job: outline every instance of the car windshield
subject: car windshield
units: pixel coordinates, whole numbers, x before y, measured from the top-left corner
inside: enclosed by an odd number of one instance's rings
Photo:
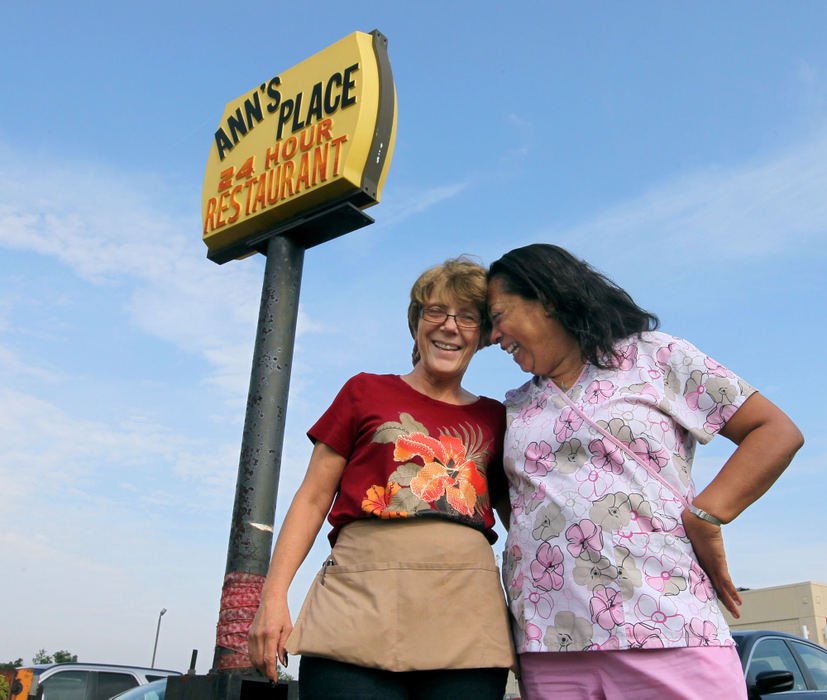
[[[166,678],[160,680],[154,681],[146,685],[136,687],[113,697],[112,700],[163,700],[165,696],[166,682]]]

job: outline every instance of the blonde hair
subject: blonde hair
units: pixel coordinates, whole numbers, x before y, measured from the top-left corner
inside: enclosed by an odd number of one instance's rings
[[[414,340],[412,359],[414,366],[419,361],[419,353],[416,343],[416,335],[421,311],[435,293],[442,293],[455,298],[458,302],[471,305],[479,312],[481,320],[479,348],[486,347],[490,342],[491,325],[487,310],[487,269],[463,255],[446,261],[423,272],[415,282],[410,293],[410,303],[408,309],[408,321],[409,329]]]

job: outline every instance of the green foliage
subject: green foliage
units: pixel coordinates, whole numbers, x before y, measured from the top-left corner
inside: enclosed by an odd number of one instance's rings
[[[35,664],[47,664],[56,663],[77,662],[78,658],[76,654],[72,654],[66,650],[55,651],[52,655],[47,654],[46,650],[42,648],[34,655],[32,662]]]
[[[0,669],[12,669],[21,667],[23,665],[23,661],[22,657],[12,661],[7,662],[3,663],[0,663]]]
[[[47,654],[45,649],[41,648],[41,649],[37,651],[32,660],[32,664],[46,664],[53,663],[51,656]]]
[[[0,676],[0,700],[7,700],[9,693],[9,683],[5,676]]]

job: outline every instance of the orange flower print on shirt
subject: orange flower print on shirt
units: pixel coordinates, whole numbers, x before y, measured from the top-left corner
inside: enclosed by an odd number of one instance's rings
[[[401,489],[400,485],[394,482],[388,482],[387,488],[377,485],[370,487],[367,492],[365,497],[362,502],[362,510],[385,519],[397,517],[406,517],[406,513],[388,510],[394,495]]]
[[[458,437],[443,434],[436,439],[421,433],[400,436],[396,441],[394,455],[395,461],[405,461],[415,456],[421,457],[425,465],[410,482],[410,491],[423,500],[432,504],[444,495],[449,505],[463,515],[470,516],[474,513],[478,496],[486,492],[486,483],[473,461],[466,458],[466,447]]]
[[[452,485],[453,481],[450,476],[447,469],[437,462],[430,462],[411,480],[410,485],[411,490],[420,498],[430,503],[436,500],[445,493],[446,487]]]
[[[458,487],[447,485],[445,491],[446,500],[454,509],[463,514],[469,516],[473,515],[477,499],[477,494],[473,487],[469,482],[460,482]]]
[[[490,441],[485,442],[480,427],[466,424],[445,428],[438,438],[431,437],[426,427],[411,415],[403,412],[397,421],[387,421],[376,429],[371,442],[391,445],[393,449],[393,461],[401,464],[388,478],[387,485],[374,484],[368,488],[362,501],[362,511],[383,518],[416,517],[435,511],[481,521],[484,509],[488,507],[488,490],[484,473],[476,466],[488,464]]]

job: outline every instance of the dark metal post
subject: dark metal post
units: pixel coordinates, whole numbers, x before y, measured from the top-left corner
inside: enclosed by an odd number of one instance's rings
[[[280,467],[304,253],[304,247],[290,238],[277,235],[269,239],[249,390],[225,573],[238,572],[266,575],[270,560]],[[213,668],[217,670],[219,658],[226,650],[216,645]]]
[[[166,608],[162,608],[159,614],[156,629],[155,641],[154,644],[152,657],[151,668],[154,668],[155,661],[160,629],[161,619],[163,615],[167,612]]]

